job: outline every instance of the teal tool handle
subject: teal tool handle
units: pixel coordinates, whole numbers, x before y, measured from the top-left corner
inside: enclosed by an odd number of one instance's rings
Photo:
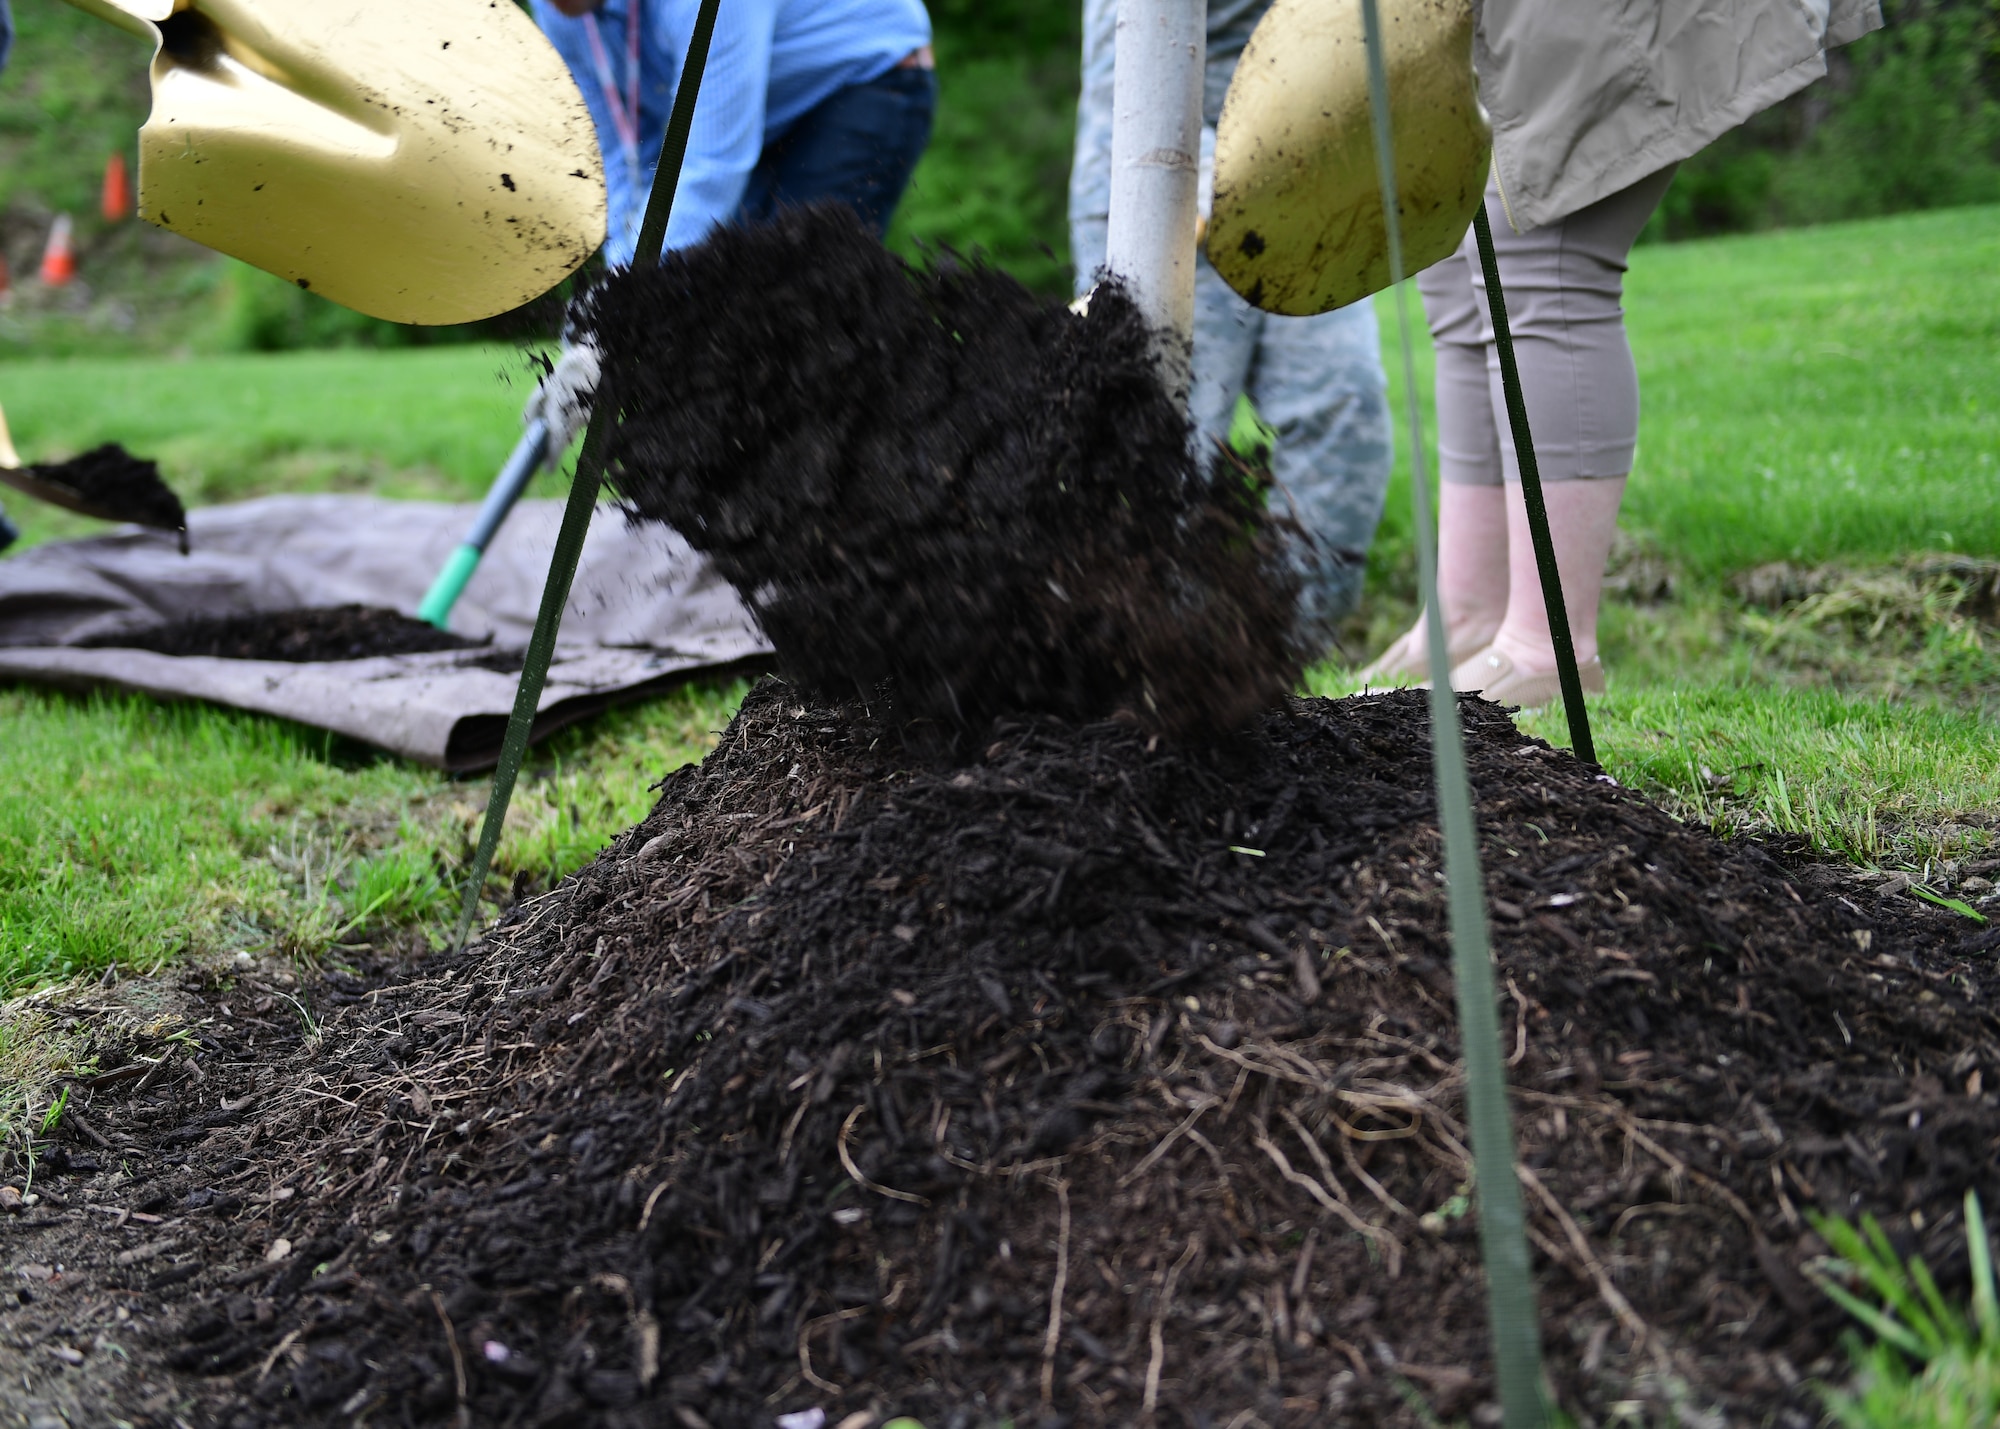
[[[544,457],[549,435],[546,423],[539,419],[531,422],[492,485],[464,541],[455,550],[433,582],[418,609],[418,618],[441,629],[446,628],[451,610],[476,569],[484,552]]]
[[[418,609],[417,618],[441,629],[446,628],[451,610],[479,564],[483,553],[480,548],[467,543],[461,543],[456,548],[430,587]]]

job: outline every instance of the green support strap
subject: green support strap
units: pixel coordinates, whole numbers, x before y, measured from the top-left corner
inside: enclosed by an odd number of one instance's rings
[[[1587,764],[1597,763],[1576,657],[1515,355],[1489,220],[1483,201],[1476,209],[1473,223],[1501,371],[1503,392],[1516,452],[1525,507],[1558,670],[1558,676],[1575,755]]]
[[[528,744],[560,625],[602,479],[606,443],[615,420],[615,401],[595,401],[555,545],[551,566],[509,720],[465,894],[456,942],[462,947],[469,936]],[[717,16],[720,0],[702,0],[667,127],[633,261],[635,267],[659,262]]]
[[[1449,686],[1449,661],[1436,585],[1437,548],[1431,513],[1407,301],[1380,17],[1376,0],[1362,0],[1372,114],[1408,405],[1420,593],[1426,613],[1434,773],[1444,847],[1456,989],[1476,1176],[1476,1191],[1491,1330],[1505,1429],[1542,1429],[1551,1419],[1541,1369],[1538,1317],[1500,1046],[1498,1004],[1471,792],[1456,698]]]

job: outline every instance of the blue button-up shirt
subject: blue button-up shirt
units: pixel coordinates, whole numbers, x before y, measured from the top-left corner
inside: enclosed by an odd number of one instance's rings
[[[668,248],[690,245],[734,214],[763,149],[815,106],[842,88],[878,78],[931,39],[930,20],[921,0],[725,0],[720,7],[666,238]],[[546,0],[533,0],[535,17],[572,72],[591,112],[604,156],[609,202],[606,260],[620,266],[631,260],[676,87],[698,11],[698,0],[605,0],[598,10],[580,18],[565,17]],[[628,5],[640,4],[637,143],[628,149],[621,137],[586,27],[595,26],[615,88],[628,96]]]

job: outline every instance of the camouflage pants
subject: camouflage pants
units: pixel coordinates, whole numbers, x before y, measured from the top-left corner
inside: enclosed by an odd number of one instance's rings
[[[1301,631],[1317,649],[1330,645],[1335,627],[1361,599],[1366,554],[1381,516],[1391,463],[1391,433],[1375,312],[1367,302],[1306,319],[1266,315],[1237,296],[1203,258],[1197,267],[1191,414],[1205,449],[1226,438],[1238,397],[1246,394],[1278,435],[1273,456],[1273,509],[1296,518],[1305,535],[1293,544],[1293,559],[1303,578]],[[1072,218],[1072,248],[1082,288],[1103,264],[1105,220]]]
[[[1311,318],[1266,315],[1235,295],[1204,258],[1197,265],[1191,415],[1205,447],[1226,437],[1239,396],[1247,395],[1278,435],[1273,456],[1273,509],[1292,515],[1305,533],[1292,547],[1302,577],[1301,632],[1315,647],[1329,646],[1336,624],[1356,607],[1361,593],[1366,555],[1381,515],[1391,462],[1391,432],[1374,310],[1367,302]],[[1081,83],[1068,207],[1077,292],[1090,289],[1104,263],[1109,195],[1116,0],[1084,0]],[[1266,6],[1210,3],[1204,102],[1202,212],[1206,213],[1215,120],[1244,42]]]

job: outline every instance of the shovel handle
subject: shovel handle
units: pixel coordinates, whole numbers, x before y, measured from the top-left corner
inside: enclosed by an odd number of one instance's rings
[[[451,610],[480,562],[483,553],[480,548],[462,542],[456,547],[427,592],[417,611],[417,618],[440,629],[447,629]]]
[[[470,530],[432,583],[417,611],[418,618],[441,629],[446,628],[450,612],[481,560],[483,554],[542,461],[548,441],[548,426],[539,419],[530,422],[484,499]]]

